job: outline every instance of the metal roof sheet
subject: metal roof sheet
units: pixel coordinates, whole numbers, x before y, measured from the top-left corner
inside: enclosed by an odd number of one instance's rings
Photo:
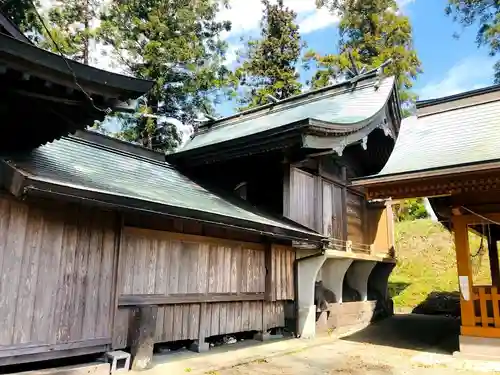
[[[317,233],[272,217],[235,204],[213,193],[189,179],[165,162],[161,162],[93,143],[74,137],[66,137],[37,148],[29,156],[17,157],[7,162],[23,173],[28,173],[35,180],[83,190],[129,198],[214,214],[292,231],[322,237]]]
[[[260,110],[250,112],[220,120],[212,124],[207,130],[203,130],[185,145],[178,153],[253,135],[271,130],[277,130],[288,125],[307,120],[314,120],[337,125],[351,125],[368,119],[376,114],[387,103],[394,87],[394,77],[388,77],[380,79],[376,77],[371,79],[361,80],[354,87],[346,84],[334,86],[330,89],[299,96],[295,99],[291,98],[273,105],[266,105]]]
[[[372,177],[382,177],[390,175],[423,171],[457,166],[500,159],[500,101],[491,102],[454,109],[421,117],[411,117],[404,119],[401,125],[400,132],[393,151],[388,161],[379,174]]]

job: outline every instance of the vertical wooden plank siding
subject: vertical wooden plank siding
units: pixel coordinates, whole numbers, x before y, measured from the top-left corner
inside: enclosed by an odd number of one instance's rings
[[[0,333],[0,345],[47,345],[106,338],[111,338],[112,274],[113,270],[114,240],[113,216],[105,213],[79,209],[75,206],[54,207],[48,208],[25,203],[3,196],[0,200],[0,287],[0,314],[3,318]]]
[[[388,217],[389,217],[387,211],[392,211],[392,209],[387,207],[368,206],[367,211],[368,228],[367,233],[367,243],[373,246],[373,252],[380,254],[388,254],[393,245],[391,235],[392,221],[389,222]]]
[[[312,229],[315,229],[316,220],[315,215],[316,200],[315,202],[316,191],[315,176],[312,175],[297,168],[291,168],[290,177],[290,195],[289,218],[299,223]]]
[[[322,205],[323,222],[322,225],[322,233],[326,236],[332,238],[334,231],[333,226],[335,221],[333,199],[333,184],[323,180],[322,185],[323,189],[322,194],[323,194]]]
[[[342,235],[344,218],[342,194],[342,188],[336,184],[325,180],[323,180],[323,203],[323,234],[328,235],[332,238],[343,240]]]
[[[119,294],[150,294],[167,296],[184,295],[204,295],[234,293],[265,293],[267,284],[271,289],[272,301],[224,302],[205,303],[167,304],[159,306],[155,338],[157,342],[164,342],[198,338],[251,330],[262,330],[263,325],[284,326],[283,300],[294,299],[293,264],[296,255],[291,247],[273,245],[270,249],[270,274],[275,276],[266,282],[266,253],[264,245],[222,240],[207,237],[183,235],[160,231],[127,227],[123,229],[119,267],[122,283],[118,287]],[[119,308],[113,334],[113,348],[124,348],[127,343],[128,319],[130,308]],[[261,313],[269,309],[268,320],[263,321]]]
[[[364,225],[363,221],[364,213],[364,197],[361,196],[347,190],[346,213],[347,211],[347,239],[354,243],[361,244],[365,244],[364,233]]]

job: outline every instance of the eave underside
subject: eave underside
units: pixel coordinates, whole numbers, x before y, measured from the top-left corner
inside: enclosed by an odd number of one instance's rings
[[[476,193],[493,190],[500,189],[500,168],[494,168],[496,169],[472,170],[458,174],[440,175],[429,177],[423,177],[417,174],[413,176],[405,176],[405,179],[395,179],[384,182],[372,183],[368,181],[355,183],[358,186],[363,186],[368,199],[403,199],[425,197],[434,197],[447,196]]]

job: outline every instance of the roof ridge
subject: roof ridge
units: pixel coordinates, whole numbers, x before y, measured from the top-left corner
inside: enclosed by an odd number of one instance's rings
[[[484,94],[493,92],[500,91],[500,84],[496,84],[480,88],[467,91],[442,97],[438,98],[422,100],[416,102],[416,107],[417,109],[450,102],[457,100],[463,99]]]
[[[174,167],[165,160],[161,161],[142,155],[131,152],[117,147],[113,147],[109,145],[97,142],[86,138],[79,137],[75,135],[62,136],[61,139],[65,139],[74,142],[87,145],[93,147],[109,152],[138,160],[141,160],[153,164],[171,169],[176,170]],[[111,137],[108,137],[98,133],[94,133],[98,136],[106,137],[110,140],[119,142],[128,143]],[[135,147],[136,145],[129,143],[130,146]],[[145,149],[152,153],[156,151]],[[53,142],[57,142],[57,140]]]
[[[336,96],[344,93],[349,90],[362,89],[370,86],[370,84],[366,82],[369,78],[365,78],[349,85],[345,85],[345,84],[350,82],[346,81],[339,85],[326,87],[306,93],[290,97],[279,102],[267,104],[263,106],[258,107],[229,116],[210,123],[209,125],[203,127],[202,130],[195,134],[194,138],[199,135],[207,133],[214,129],[236,124],[250,119],[254,119],[273,112],[280,112],[294,107],[300,105],[324,99],[332,96]],[[347,86],[341,90],[329,91],[335,88],[342,88],[343,85]],[[307,100],[297,102],[294,100],[303,97]],[[360,87],[358,85],[365,80],[365,84]],[[315,96],[310,94],[320,94],[324,92],[324,94]],[[253,114],[254,116],[245,117],[245,115],[250,115]],[[269,111],[264,112],[265,109],[269,109]],[[384,79],[391,78],[389,77],[384,77]],[[311,96],[311,98],[306,97]]]
[[[500,98],[493,98],[495,99],[490,99],[479,102],[463,104],[463,105],[453,107],[449,108],[438,109],[432,112],[429,112],[414,116],[418,119],[431,116],[443,113],[452,112],[472,107],[476,107],[493,103],[500,101]],[[446,103],[448,101],[442,101],[433,105],[437,105]],[[460,98],[451,100],[452,101],[467,98],[466,96]],[[431,107],[432,105],[427,106]],[[500,90],[500,84],[499,87]],[[489,92],[484,92],[487,93]]]

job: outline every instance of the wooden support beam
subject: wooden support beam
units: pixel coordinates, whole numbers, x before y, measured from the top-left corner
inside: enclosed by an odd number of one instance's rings
[[[488,247],[490,266],[491,278],[493,286],[500,287],[500,266],[498,254],[498,250],[496,233],[491,233],[491,236],[488,237]]]
[[[206,303],[201,303],[200,306],[199,332],[198,339],[193,342],[190,347],[190,350],[200,353],[209,351],[210,348],[209,343],[205,342],[206,337],[210,335],[210,306]]]
[[[271,243],[268,243],[264,254],[265,268],[266,273],[265,276],[265,288],[264,301],[275,301],[276,297],[273,292],[274,292],[274,280],[273,282],[274,274],[272,265],[273,251],[274,251]]]
[[[460,286],[461,296],[460,295],[461,315],[462,327],[475,327],[475,320],[474,303],[472,297],[472,272],[470,259],[467,222],[465,216],[453,216],[452,220],[455,234],[455,242],[458,276],[467,282],[466,289],[463,291],[463,285]],[[464,298],[464,295],[469,298]]]
[[[347,241],[348,233],[348,228],[347,223],[348,225],[347,212],[347,189],[345,185],[343,185],[341,189],[342,205],[342,239],[343,241]],[[347,171],[346,166],[342,166],[341,169],[341,175],[342,181],[347,182]]]
[[[132,322],[129,327],[129,336],[132,360],[132,371],[139,371],[148,369],[151,365],[152,361],[155,338],[156,323],[158,310],[158,306],[145,306],[134,309]]]
[[[246,294],[240,293],[226,293],[224,294],[197,294],[175,295],[147,294],[125,295],[121,295],[118,300],[119,307],[134,306],[163,305],[199,303],[231,302],[244,301],[262,301],[265,297],[265,293],[250,293]]]

